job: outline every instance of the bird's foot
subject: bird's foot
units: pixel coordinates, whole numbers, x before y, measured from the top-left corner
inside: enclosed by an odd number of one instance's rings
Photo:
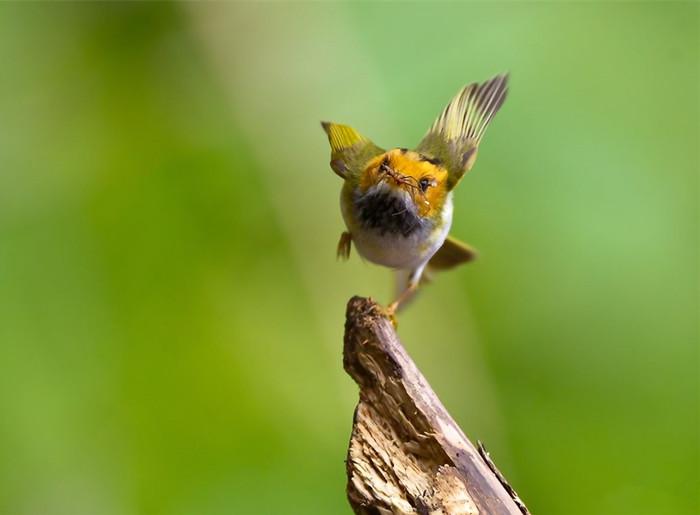
[[[377,309],[380,315],[388,319],[392,324],[394,328],[398,328],[398,322],[396,317],[396,313],[398,306],[398,302],[393,302],[385,307],[377,305]]]

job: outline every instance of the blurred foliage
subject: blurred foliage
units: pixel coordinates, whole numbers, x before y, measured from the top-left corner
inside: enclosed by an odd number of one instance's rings
[[[406,345],[452,413],[472,438],[484,440],[534,514],[693,514],[698,508],[698,271],[699,9],[697,3],[545,3],[455,4],[1,4],[0,18],[0,512],[10,514],[185,514],[350,513],[344,497],[344,457],[357,390],[341,369],[343,309],[348,296],[357,293],[389,300],[389,273],[353,258],[348,264],[334,262],[335,243],[342,228],[337,202],[340,180],[328,169],[328,148],[317,121],[329,119],[354,125],[383,146],[412,145],[459,86],[509,69],[512,79],[511,95],[487,134],[476,166],[457,191],[454,233],[482,250],[475,265],[439,277],[403,315],[400,330]]]

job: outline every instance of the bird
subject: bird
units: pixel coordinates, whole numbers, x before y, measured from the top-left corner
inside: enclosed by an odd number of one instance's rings
[[[500,74],[482,83],[472,83],[462,87],[443,110],[414,149],[398,147],[387,150],[381,148],[350,126],[329,122],[320,122],[331,147],[330,168],[344,180],[340,197],[341,211],[347,230],[342,232],[337,247],[337,258],[348,260],[353,244],[361,257],[373,263],[397,270],[397,290],[395,298],[385,309],[385,314],[395,322],[395,314],[415,293],[423,281],[434,271],[447,270],[474,260],[478,254],[473,247],[449,235],[453,213],[453,191],[463,177],[473,166],[485,131],[505,101],[508,91],[509,74]]]

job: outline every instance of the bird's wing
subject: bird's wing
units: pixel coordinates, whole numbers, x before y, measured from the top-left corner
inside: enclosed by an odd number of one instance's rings
[[[508,74],[497,76],[481,84],[473,83],[464,87],[450,102],[433,124],[416,149],[418,152],[432,156],[442,162],[448,171],[448,189],[453,189],[465,173],[470,170],[475,160],[479,144],[488,125],[505,100],[508,86]]]
[[[372,158],[386,152],[371,141],[349,126],[327,122],[320,123],[328,136],[331,147],[331,159],[330,166],[339,176],[345,179],[350,179],[359,175],[364,165]]]
[[[477,251],[472,247],[452,237],[448,236],[443,244],[433,256],[428,263],[428,268],[432,270],[445,270],[453,268],[463,263],[473,261],[477,256]]]

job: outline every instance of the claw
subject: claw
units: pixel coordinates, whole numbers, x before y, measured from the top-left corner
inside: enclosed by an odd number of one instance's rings
[[[377,309],[380,315],[390,320],[395,330],[398,326],[398,321],[396,317],[396,310],[398,306],[397,302],[392,302],[388,307],[377,306]]]

